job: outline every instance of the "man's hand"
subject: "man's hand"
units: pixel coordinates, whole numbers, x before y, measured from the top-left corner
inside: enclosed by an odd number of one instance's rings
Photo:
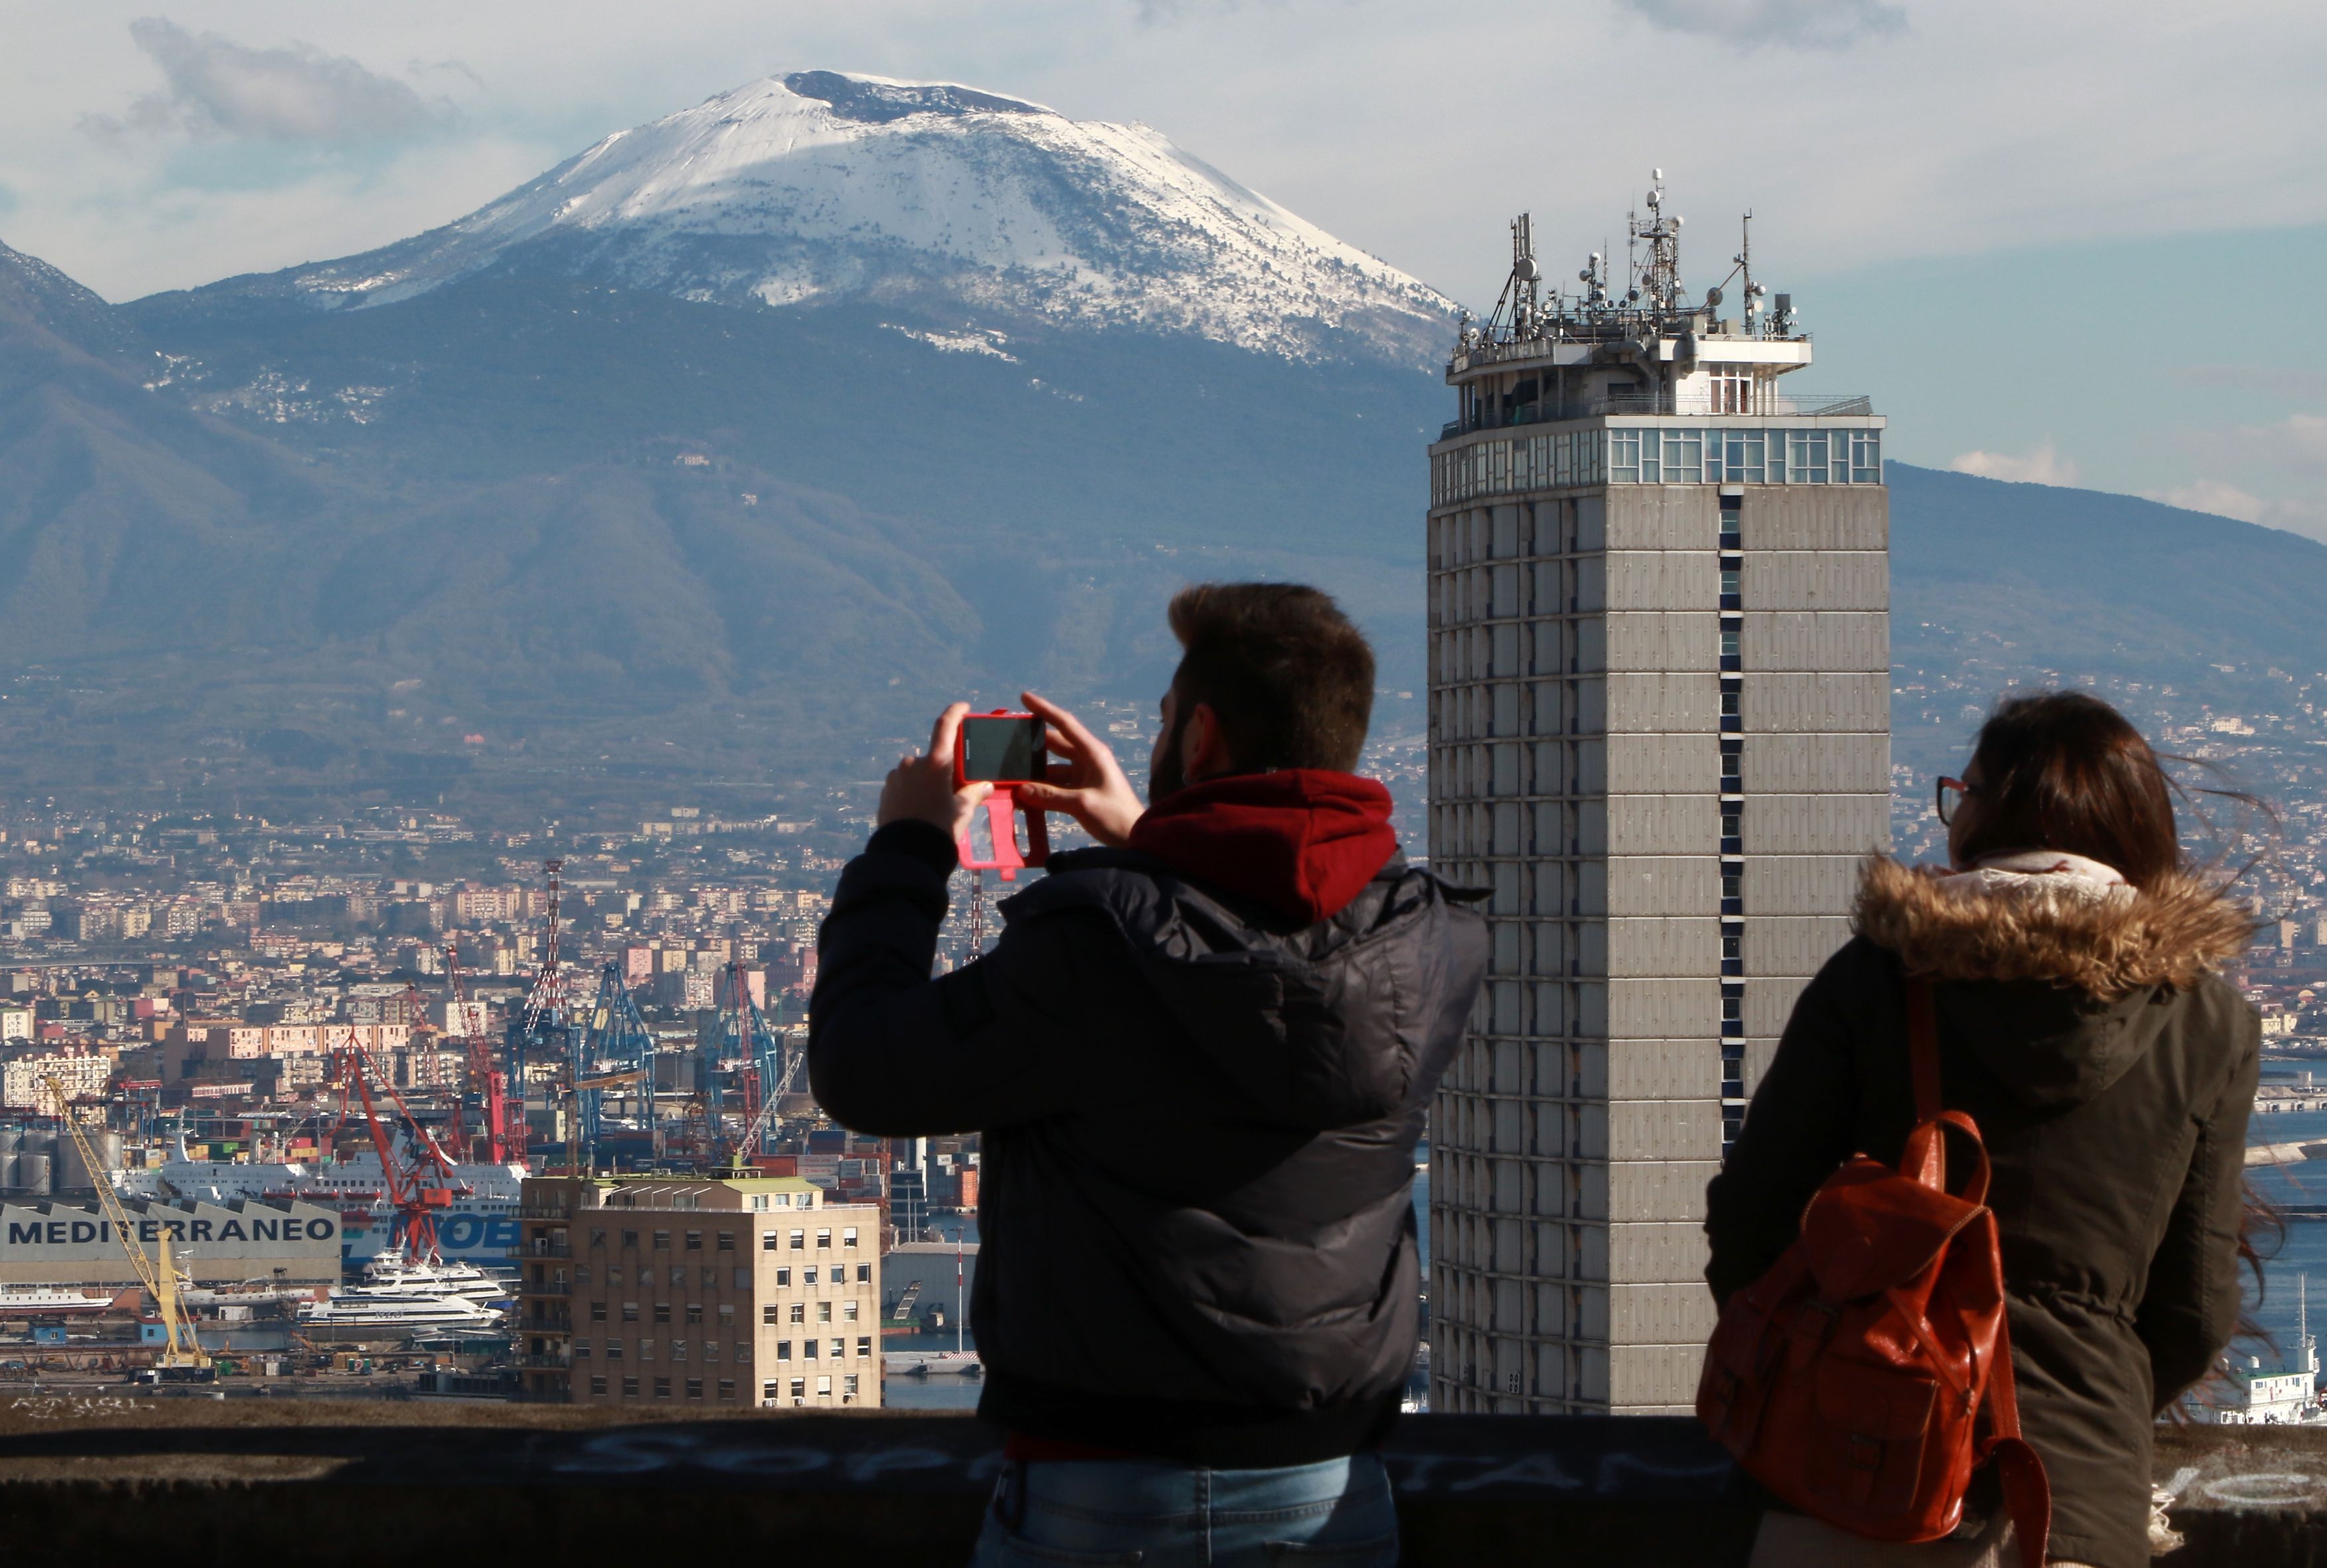
[[[1100,845],[1116,847],[1125,845],[1145,808],[1109,748],[1068,712],[1030,692],[1023,695],[1028,710],[1045,720],[1047,749],[1065,760],[1047,766],[1048,782],[1016,786],[1014,797],[1031,808],[1068,813]]]
[[[951,705],[937,719],[927,754],[907,753],[885,779],[876,815],[876,826],[884,826],[897,821],[920,820],[939,828],[953,841],[963,836],[977,807],[993,792],[993,784],[975,781],[957,790],[953,782],[954,757],[961,722],[970,706],[964,702]]]

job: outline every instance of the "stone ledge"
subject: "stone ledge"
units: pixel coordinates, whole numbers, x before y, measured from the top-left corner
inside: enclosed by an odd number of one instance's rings
[[[465,1558],[565,1552],[590,1561],[621,1553],[783,1550],[809,1562],[870,1550],[885,1565],[963,1563],[1000,1461],[990,1431],[964,1416],[902,1412],[761,1414],[709,1421],[605,1416],[570,1407],[448,1404],[98,1399],[32,1395],[0,1407],[0,1505],[13,1555],[32,1562],[165,1550],[196,1559],[322,1553],[336,1563],[409,1565],[413,1527]],[[1384,1454],[1397,1482],[1409,1564],[1430,1565],[1537,1560],[1554,1541],[1563,1564],[1743,1564],[1759,1517],[1759,1496],[1689,1420],[1447,1416],[1406,1419]],[[2327,1561],[2327,1433],[2276,1428],[2192,1428],[2160,1432],[2158,1479],[2176,1490],[2175,1523],[2190,1539],[2174,1568],[2265,1568]]]

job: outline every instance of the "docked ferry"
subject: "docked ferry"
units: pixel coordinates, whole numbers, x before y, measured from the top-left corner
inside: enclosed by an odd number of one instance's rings
[[[125,1198],[194,1198],[220,1202],[248,1197],[278,1201],[292,1199],[332,1206],[341,1216],[342,1266],[352,1274],[390,1248],[395,1219],[378,1154],[367,1152],[331,1163],[279,1162],[248,1163],[187,1159],[181,1154],[155,1167],[112,1172],[116,1190]],[[453,1171],[462,1190],[435,1218],[439,1252],[444,1259],[488,1268],[514,1266],[519,1237],[518,1209],[525,1163],[456,1162]]]

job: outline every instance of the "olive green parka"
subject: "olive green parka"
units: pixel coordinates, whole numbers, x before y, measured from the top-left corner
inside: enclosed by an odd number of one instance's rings
[[[1707,1200],[1708,1282],[1719,1302],[1759,1277],[1795,1239],[1802,1209],[1823,1180],[1855,1152],[1895,1163],[1912,1120],[1903,980],[1911,969],[1934,980],[1945,1105],[1974,1116],[1989,1150],[2024,1433],[2046,1463],[2055,1498],[2051,1556],[2117,1568],[2146,1564],[2152,1426],[2156,1414],[2215,1366],[2239,1313],[2244,1132],[2258,1079],[2259,1027],[2253,1007],[2215,971],[2248,941],[2253,924],[2243,910],[2196,878],[2174,876],[2139,892],[2098,899],[1951,883],[1878,856],[1865,866],[1850,941],[1826,964],[1801,995]]]

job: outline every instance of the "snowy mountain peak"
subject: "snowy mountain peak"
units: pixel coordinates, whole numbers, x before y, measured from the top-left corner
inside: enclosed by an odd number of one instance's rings
[[[658,121],[611,135],[575,158],[455,223],[377,251],[278,275],[277,281],[321,308],[362,308],[415,296],[462,277],[490,272],[580,277],[713,303],[780,306],[863,301],[914,311],[949,331],[1050,326],[1182,332],[1298,358],[1358,353],[1425,365],[1442,346],[1454,307],[1434,291],[1225,176],[1146,126],[1077,121],[1038,105],[962,86],[815,70],[752,82]]]
[[[782,79],[783,86],[796,96],[825,101],[836,117],[885,124],[921,112],[959,116],[975,112],[1057,114],[1047,107],[952,84],[915,82],[823,70],[794,72]]]

